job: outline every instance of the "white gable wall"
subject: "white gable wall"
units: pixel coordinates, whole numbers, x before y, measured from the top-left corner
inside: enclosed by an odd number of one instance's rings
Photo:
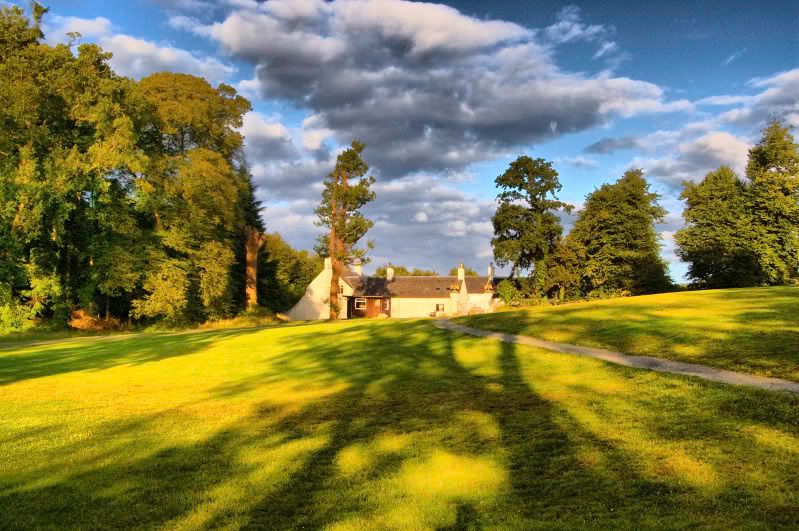
[[[303,296],[287,313],[291,320],[324,320],[329,319],[330,315],[329,308],[329,295],[332,272],[326,259],[326,267],[307,287]],[[347,318],[346,297],[352,295],[353,289],[345,282],[339,279],[339,284],[342,288],[343,292],[340,296],[339,302],[341,309],[339,318]]]

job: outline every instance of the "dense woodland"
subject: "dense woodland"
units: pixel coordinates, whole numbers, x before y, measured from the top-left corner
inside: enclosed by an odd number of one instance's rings
[[[138,82],[116,75],[108,65],[109,55],[93,44],[48,46],[39,27],[46,10],[34,4],[33,21],[16,7],[0,10],[0,167],[0,330],[15,330],[36,319],[64,326],[76,309],[111,322],[165,320],[174,325],[230,316],[245,308],[245,229],[264,230],[242,147],[243,138],[237,131],[251,105],[228,85],[212,87],[206,80],[185,74],[157,73]],[[322,266],[319,258],[292,249],[273,233],[261,248],[259,302],[276,311],[287,309]]]
[[[38,321],[64,327],[77,312],[109,325],[154,323],[185,324],[237,315],[254,302],[276,313],[290,308],[322,266],[322,257],[332,257],[331,309],[338,309],[338,275],[356,261],[365,262],[371,242],[358,246],[373,224],[360,211],[374,196],[369,168],[361,156],[365,145],[357,140],[339,154],[335,168],[325,177],[317,224],[325,229],[315,253],[294,250],[276,234],[266,234],[238,130],[251,104],[228,85],[212,86],[202,78],[164,71],[137,81],[116,75],[108,65],[109,55],[93,44],[45,45],[40,27],[45,10],[34,3],[31,18],[14,6],[0,11],[0,332],[16,330]],[[494,259],[512,273],[497,289],[506,302],[599,298],[673,290],[655,226],[666,214],[641,171],[634,169],[588,194],[571,230],[564,235],[560,214],[572,208],[558,199],[560,179],[551,162],[522,155],[496,180],[498,208],[492,218]],[[724,166],[683,187],[685,227],[675,235],[679,256],[688,263],[691,285],[702,288],[794,284],[799,276],[799,148],[786,125],[775,117],[765,128],[760,142],[750,150],[745,177]],[[392,265],[396,274],[431,275],[437,272]],[[248,266],[256,268],[248,249],[257,255],[257,284],[248,286]],[[378,268],[376,274],[384,277],[388,264]]]

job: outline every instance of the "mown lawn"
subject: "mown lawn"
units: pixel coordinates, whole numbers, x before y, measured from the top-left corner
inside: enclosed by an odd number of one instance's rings
[[[443,332],[426,322],[358,321],[345,323],[286,326],[271,329],[197,332],[191,334],[68,340],[44,345],[0,347],[0,527],[151,527],[398,528],[555,527],[798,526],[799,517],[799,397],[735,387],[607,365],[602,362]]]
[[[616,350],[631,354],[648,355],[708,365],[738,371],[799,381],[799,287],[761,288],[697,291],[616,299],[551,307],[542,307],[472,316],[460,319],[464,324],[489,330],[533,336],[547,340]]]

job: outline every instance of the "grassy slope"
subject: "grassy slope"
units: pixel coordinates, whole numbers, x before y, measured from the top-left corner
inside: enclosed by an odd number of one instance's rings
[[[528,335],[554,341],[612,349],[632,354],[647,355],[692,362],[739,371],[799,380],[799,288],[786,287],[698,291],[636,297],[472,316],[461,320],[466,324],[481,328],[511,333]]]
[[[122,527],[167,525],[175,528],[259,526],[356,528],[366,526],[430,527],[480,525],[519,528],[557,522],[564,526],[695,526],[799,525],[799,398],[606,365],[598,361],[450,334],[422,322],[360,322],[174,335],[84,339],[0,351],[0,520],[13,527],[47,526]]]

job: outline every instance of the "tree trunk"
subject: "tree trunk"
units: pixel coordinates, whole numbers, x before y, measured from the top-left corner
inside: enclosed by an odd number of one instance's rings
[[[246,279],[245,283],[246,303],[246,309],[250,310],[257,305],[257,277],[258,253],[265,242],[265,234],[260,233],[258,230],[250,226],[245,226],[246,250]]]
[[[340,269],[338,257],[338,235],[336,230],[338,218],[337,206],[335,197],[336,193],[335,188],[331,192],[331,221],[329,241],[329,251],[331,266],[331,280],[329,294],[329,320],[338,320],[340,309],[338,295],[339,287]]]

